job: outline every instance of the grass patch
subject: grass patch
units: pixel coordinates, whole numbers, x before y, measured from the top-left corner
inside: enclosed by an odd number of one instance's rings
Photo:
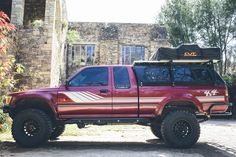
[[[66,125],[66,129],[64,133],[63,132],[62,136],[94,136],[99,135],[98,132],[94,132],[94,130],[92,131],[89,127],[91,126],[86,126],[85,128],[81,129],[78,128],[76,124],[71,124],[73,125]]]
[[[5,132],[0,132],[0,141],[6,141],[13,140],[11,133],[11,132],[12,131],[8,130]]]
[[[79,129],[76,124],[72,124],[74,125],[66,125],[66,129],[64,133],[63,132],[62,136],[96,136],[100,134],[98,132],[94,132],[94,130],[89,129],[89,125],[88,128]],[[11,129],[9,128],[4,132],[0,132],[0,142],[2,141],[6,141],[13,140],[11,133]]]

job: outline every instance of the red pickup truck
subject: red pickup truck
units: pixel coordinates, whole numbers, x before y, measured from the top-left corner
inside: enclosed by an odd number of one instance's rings
[[[51,139],[56,138],[62,134],[65,128],[65,124],[77,124],[80,128],[87,124],[94,124],[101,125],[113,123],[132,123],[149,126],[154,135],[163,140],[167,144],[174,147],[190,147],[196,143],[200,134],[200,129],[199,122],[203,120],[198,118],[199,114],[206,119],[212,113],[221,113],[226,111],[228,107],[228,93],[224,82],[221,78],[214,70],[208,61],[191,62],[191,61],[151,61],[146,62],[136,62],[131,66],[116,65],[100,66],[92,66],[81,68],[80,71],[68,79],[65,84],[55,88],[49,88],[25,91],[11,94],[6,98],[5,105],[3,109],[5,113],[8,113],[13,120],[12,129],[12,135],[18,145],[25,147],[36,147]]]

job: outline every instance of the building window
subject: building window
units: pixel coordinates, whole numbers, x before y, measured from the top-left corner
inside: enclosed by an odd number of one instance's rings
[[[144,60],[145,56],[145,48],[142,46],[122,46],[121,50],[122,52],[122,64],[131,64],[135,61],[137,61]]]
[[[76,64],[77,65],[93,65],[95,60],[95,45],[82,45],[76,44],[72,46],[72,53],[71,51],[72,62]]]
[[[24,13],[24,18],[23,22],[24,26],[30,26],[37,20],[39,22],[44,22],[45,15],[46,1],[47,0],[25,0]]]

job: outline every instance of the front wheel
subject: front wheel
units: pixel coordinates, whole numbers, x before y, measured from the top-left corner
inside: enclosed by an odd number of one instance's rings
[[[182,148],[187,148],[192,146],[198,141],[200,134],[200,127],[195,115],[193,113],[186,111],[182,110],[184,111],[179,110],[181,111],[169,112],[171,113],[167,114],[162,123],[161,130],[162,136],[166,144],[167,144],[173,147]]]
[[[50,140],[56,140],[62,133],[63,135],[63,133],[65,130],[65,125],[63,124],[59,124],[57,125],[53,128],[51,136],[50,135]]]
[[[42,111],[41,110],[33,109],[27,109],[22,111],[21,111],[17,114],[13,120],[12,129],[12,133],[14,140],[15,138],[16,143],[23,147],[36,147],[42,144],[48,140],[51,135],[52,129],[52,124],[50,119],[48,115]]]
[[[163,139],[161,132],[161,124],[159,123],[152,123],[150,127],[151,127],[151,130],[154,135],[160,139]]]

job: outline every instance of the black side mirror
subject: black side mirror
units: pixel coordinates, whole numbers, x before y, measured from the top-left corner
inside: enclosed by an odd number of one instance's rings
[[[69,81],[67,80],[66,79],[65,85],[66,91],[68,89],[69,85]]]

